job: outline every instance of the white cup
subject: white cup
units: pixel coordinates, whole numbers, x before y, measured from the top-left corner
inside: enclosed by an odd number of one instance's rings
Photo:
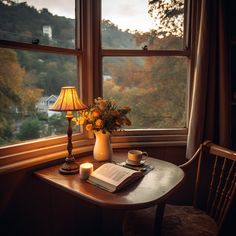
[[[133,163],[135,164],[139,164],[142,160],[146,160],[148,156],[148,153],[147,152],[143,152],[139,150],[129,150],[128,153],[128,161]]]

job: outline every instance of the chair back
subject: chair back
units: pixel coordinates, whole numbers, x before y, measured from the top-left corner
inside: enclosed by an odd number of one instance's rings
[[[220,228],[230,208],[235,200],[236,194],[236,152],[212,143],[213,142],[207,141],[201,145],[200,155],[198,165],[194,198],[194,206],[201,209],[205,210],[207,214],[211,216],[215,221]]]

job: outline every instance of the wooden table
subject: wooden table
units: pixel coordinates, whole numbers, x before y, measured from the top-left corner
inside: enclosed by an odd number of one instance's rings
[[[161,222],[163,214],[165,202],[176,190],[182,183],[184,178],[184,172],[177,166],[171,163],[153,158],[149,157],[146,162],[154,166],[154,170],[151,171],[141,179],[133,183],[126,188],[116,193],[111,193],[101,189],[79,178],[79,174],[71,175],[63,175],[58,172],[60,166],[55,166],[40,170],[35,173],[39,178],[54,186],[59,188],[87,201],[103,208],[126,210],[132,210],[146,208],[151,206],[158,205],[156,217],[156,231],[159,232],[161,228]],[[103,163],[94,162],[92,156],[80,157],[78,161],[78,165],[85,162],[93,162],[95,169]],[[113,160],[120,163],[126,159],[126,155],[123,153],[114,153]]]

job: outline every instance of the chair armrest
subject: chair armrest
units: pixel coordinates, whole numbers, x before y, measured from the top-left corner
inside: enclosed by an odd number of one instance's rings
[[[202,146],[201,144],[200,146],[191,158],[192,159],[190,159],[186,162],[178,166],[182,169],[183,169],[184,173],[186,170],[187,172],[190,167],[191,169],[194,164],[196,168],[196,162],[197,162],[199,158],[199,154],[201,150]]]
[[[200,146],[192,157],[192,158],[183,164],[179,165],[180,168],[184,171],[185,175],[185,179],[184,183],[179,189],[179,190],[166,202],[170,204],[187,205],[191,205],[193,202],[193,195],[195,186],[197,169],[197,164],[200,156],[201,146]]]

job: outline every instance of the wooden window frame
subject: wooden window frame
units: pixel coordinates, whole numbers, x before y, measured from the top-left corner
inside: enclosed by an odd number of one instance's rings
[[[79,58],[78,63],[80,82],[80,95],[83,101],[87,104],[93,103],[93,98],[102,95],[102,58],[105,56],[185,56],[191,59],[191,31],[192,23],[190,20],[191,0],[184,0],[188,7],[184,7],[188,10],[187,16],[189,20],[184,22],[185,28],[190,33],[186,34],[184,50],[173,50],[169,51],[153,50],[149,51],[133,50],[115,50],[101,49],[100,23],[101,21],[101,0],[75,0],[76,12],[77,17],[81,17],[81,21],[76,21],[76,35],[80,37],[79,41],[76,40],[76,49],[57,48],[49,46],[28,44],[17,42],[11,42],[4,40],[0,40],[0,47],[33,51],[62,54],[67,55],[73,55]],[[15,170],[65,157],[67,153],[66,149],[67,139],[67,135],[45,138],[26,142],[18,144],[0,147],[0,173],[7,173]],[[123,148],[132,147],[136,145],[148,146],[169,145],[186,145],[187,135],[188,129],[187,128],[169,129],[151,129],[153,130],[142,129],[128,130],[115,133],[112,138],[112,143],[115,148]],[[94,141],[89,134],[84,131],[81,126],[82,133],[73,135],[73,153],[78,154],[84,152],[92,151]],[[191,66],[190,66],[188,90],[189,90],[188,101],[191,98],[190,89],[192,74]],[[189,115],[189,105],[188,103],[187,116],[187,122]],[[81,33],[78,35],[79,29]]]
[[[108,56],[119,57],[123,56],[127,57],[142,56],[184,56],[190,60],[189,65],[188,77],[187,82],[187,90],[186,123],[186,127],[182,128],[158,129],[140,129],[126,130],[126,132],[118,132],[117,135],[126,136],[136,136],[140,141],[144,140],[142,136],[145,136],[145,141],[149,135],[156,135],[158,136],[168,134],[173,136],[173,139],[177,138],[178,139],[180,135],[185,135],[185,141],[187,137],[189,113],[190,107],[190,99],[191,95],[190,91],[192,79],[193,73],[192,75],[191,50],[192,46],[191,41],[191,17],[191,0],[185,0],[184,34],[183,45],[183,50],[144,50],[114,49],[101,49],[101,27],[100,29],[101,22],[101,4],[102,0],[97,0],[93,10],[94,22],[95,27],[93,27],[93,45],[95,54],[93,57],[96,65],[98,65],[95,70],[95,78],[99,78],[95,81],[97,89],[99,88],[97,96],[102,96],[102,82],[102,63],[103,57]]]

